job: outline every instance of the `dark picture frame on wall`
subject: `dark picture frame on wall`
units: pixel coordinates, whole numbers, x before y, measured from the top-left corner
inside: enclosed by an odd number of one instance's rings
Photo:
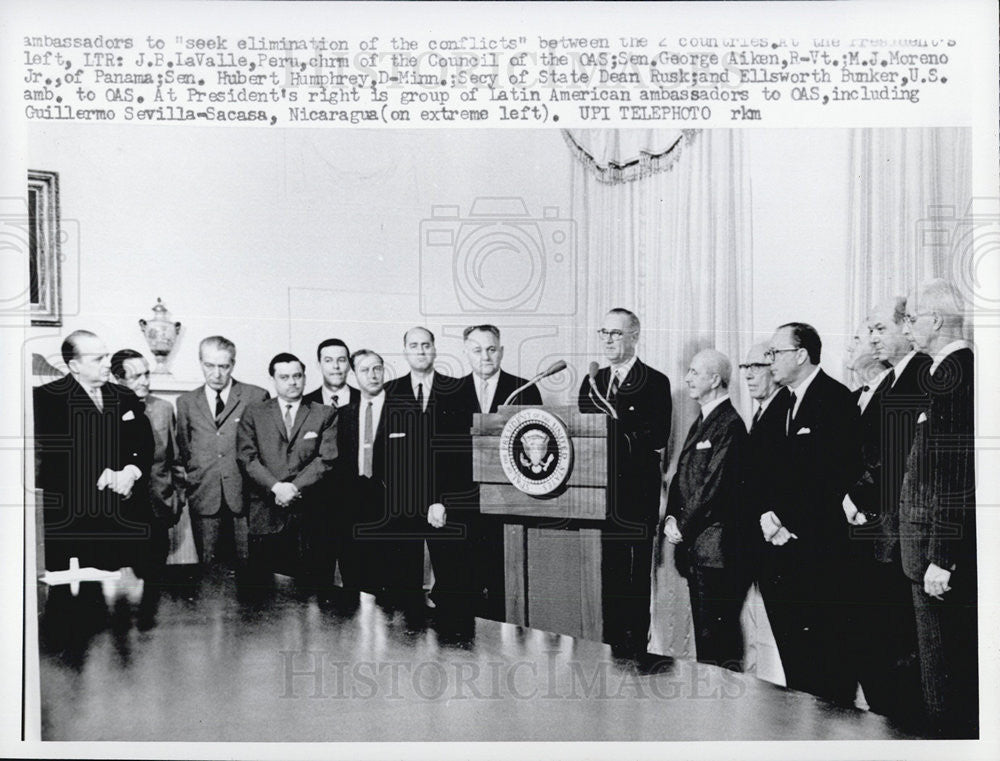
[[[29,278],[31,322],[35,326],[62,326],[61,264],[60,245],[61,240],[59,198],[59,178],[56,172],[37,170],[28,170],[28,224]]]

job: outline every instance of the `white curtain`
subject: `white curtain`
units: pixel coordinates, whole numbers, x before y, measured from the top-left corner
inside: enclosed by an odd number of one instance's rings
[[[849,230],[851,244],[848,289],[850,309],[848,331],[858,325],[873,305],[895,295],[904,295],[921,281],[933,277],[946,277],[968,291],[968,267],[962,256],[972,250],[966,237],[971,227],[971,134],[968,128],[913,128],[905,129],[852,129],[850,148],[851,174]]]
[[[683,379],[690,358],[700,349],[714,347],[729,356],[735,367],[747,346],[751,322],[752,288],[750,185],[742,133],[734,130],[685,132],[680,141],[676,132],[643,131],[642,142],[648,154],[672,157],[659,160],[659,171],[609,182],[598,167],[574,151],[572,217],[578,224],[581,261],[586,262],[586,287],[575,345],[588,356],[602,356],[595,332],[608,309],[621,306],[635,311],[642,323],[638,355],[645,362],[667,374],[671,382],[674,408],[669,464],[672,469],[681,444],[698,411],[686,392]],[[654,588],[653,649],[682,658],[693,654],[686,587],[673,568],[669,545],[665,545]],[[635,140],[573,133],[568,136],[577,145],[635,145]],[[731,387],[738,407],[742,385],[735,370]],[[629,165],[633,157],[619,154],[614,161],[619,167]]]

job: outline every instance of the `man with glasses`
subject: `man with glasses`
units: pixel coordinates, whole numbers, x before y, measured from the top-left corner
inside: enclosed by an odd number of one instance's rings
[[[918,416],[926,408],[927,399],[925,378],[932,358],[915,350],[905,332],[905,298],[899,297],[875,305],[866,319],[874,358],[889,365],[884,373],[872,380],[867,394],[860,394],[862,471],[844,499],[844,509],[850,523],[852,557],[861,594],[852,630],[858,675],[868,706],[875,712],[900,718],[913,715],[919,702],[919,677],[916,667],[916,635],[910,585],[901,568],[899,530],[899,499],[906,459],[912,445]]]
[[[974,358],[971,344],[964,337],[963,297],[952,284],[938,278],[925,283],[908,297],[905,332],[917,349],[933,357],[925,380],[929,400],[916,422],[916,431],[901,490],[900,513],[901,558],[904,572],[910,581],[916,622],[924,706],[933,729],[943,737],[966,738],[978,736],[977,627],[977,576],[974,420]]]
[[[775,383],[771,371],[771,363],[765,355],[769,347],[768,342],[759,342],[750,347],[744,362],[739,367],[754,405],[749,425],[749,433],[744,462],[746,468],[744,478],[746,499],[740,513],[740,536],[745,538],[742,544],[742,560],[745,571],[744,581],[747,587],[756,579],[764,547],[759,525],[759,518],[775,501],[775,486],[779,482],[782,470],[779,454],[784,444],[789,391]]]
[[[623,654],[646,653],[648,642],[653,539],[657,525],[662,482],[661,458],[670,436],[671,408],[670,384],[666,376],[640,361],[635,352],[641,326],[638,317],[628,309],[617,308],[608,312],[598,333],[608,366],[598,370],[595,379],[585,378],[578,393],[578,407],[582,413],[606,413],[612,408],[616,416],[609,420],[609,513],[602,529],[602,562],[604,639]]]
[[[788,323],[777,328],[765,353],[774,381],[789,391],[784,423],[784,439],[779,446],[772,504],[763,505],[759,523],[766,544],[760,576],[761,590],[778,647],[788,686],[824,697],[844,705],[852,705],[856,686],[851,668],[845,668],[845,604],[855,592],[845,578],[847,567],[848,532],[842,509],[843,497],[860,471],[858,411],[847,388],[820,370],[821,339],[815,329],[806,323]]]

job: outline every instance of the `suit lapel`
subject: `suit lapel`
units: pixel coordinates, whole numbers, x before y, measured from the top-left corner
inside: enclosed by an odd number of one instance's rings
[[[291,435],[289,442],[294,441],[305,420],[309,416],[310,408],[310,403],[302,401],[299,406],[294,420]]]
[[[706,421],[703,419],[699,425],[697,417],[689,430],[688,435],[683,445],[681,455],[685,454],[694,444],[697,441],[699,432],[705,425]]]
[[[280,398],[275,397],[271,406],[272,410],[272,419],[282,439],[288,442],[288,435],[285,426]]]
[[[197,390],[195,404],[196,409],[214,426],[215,424],[215,417],[213,412],[210,408],[206,396],[207,385],[203,385]]]
[[[242,392],[241,384],[234,380],[231,386],[229,396],[219,420],[220,425],[230,416],[239,404]],[[207,407],[207,400],[202,395]]]

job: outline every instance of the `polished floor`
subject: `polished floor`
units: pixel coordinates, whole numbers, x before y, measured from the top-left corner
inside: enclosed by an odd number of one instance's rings
[[[175,568],[157,595],[150,585],[141,602],[120,601],[109,609],[98,584],[84,583],[75,597],[66,586],[49,589],[40,624],[41,736],[45,740],[254,741],[433,740],[852,740],[914,737],[877,715],[832,705],[749,676],[691,662],[657,656],[617,657],[608,646],[517,626],[388,603],[366,594],[321,600],[282,577],[273,585],[244,585],[225,572],[189,581]]]

